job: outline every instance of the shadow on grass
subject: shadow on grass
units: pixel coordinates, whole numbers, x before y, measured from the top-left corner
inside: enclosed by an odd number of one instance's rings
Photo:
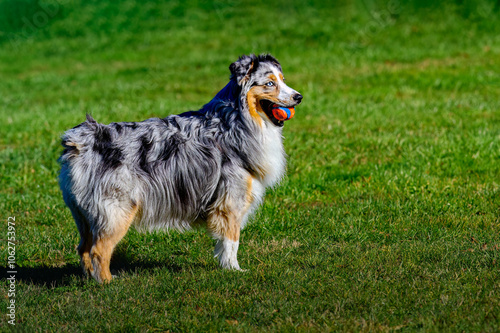
[[[46,286],[50,288],[73,285],[76,281],[77,284],[84,284],[87,280],[79,264],[68,264],[58,267],[49,267],[45,266],[35,267],[16,267],[16,274],[7,273],[12,270],[5,266],[0,266],[1,271],[6,272],[6,279],[15,274],[16,282],[22,282],[26,284],[33,285]],[[144,270],[152,270],[156,268],[166,269],[174,273],[195,266],[202,266],[206,269],[205,265],[199,264],[188,264],[181,266],[173,262],[163,262],[155,261],[137,262],[122,253],[115,253],[112,258],[110,270],[114,274],[120,275]]]

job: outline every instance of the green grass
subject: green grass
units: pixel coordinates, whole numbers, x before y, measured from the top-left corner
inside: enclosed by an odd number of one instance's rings
[[[353,331],[500,332],[500,23],[498,2],[451,1],[437,6],[431,2],[345,1],[332,5],[317,1],[290,1],[140,2],[65,1],[56,7],[52,1],[0,1],[0,16],[0,247],[3,260],[0,269],[6,273],[8,216],[16,217],[16,260],[18,267],[16,291],[16,327],[28,331]],[[61,133],[81,122],[88,111],[100,122],[135,121],[198,109],[228,82],[228,65],[241,54],[271,52],[282,62],[288,84],[304,94],[304,102],[284,128],[285,146],[289,159],[287,176],[278,188],[268,191],[265,201],[243,233],[238,259],[247,272],[221,271],[212,256],[214,242],[205,232],[140,234],[133,229],[117,247],[111,267],[121,277],[105,287],[82,278],[75,249],[78,233],[57,185]],[[0,331],[10,331],[5,315],[8,300],[6,283],[2,289]],[[33,30],[26,22],[39,25]]]

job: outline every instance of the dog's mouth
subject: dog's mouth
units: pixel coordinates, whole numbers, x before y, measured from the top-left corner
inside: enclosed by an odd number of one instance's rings
[[[272,122],[276,126],[281,127],[284,125],[284,121],[291,119],[294,115],[295,112],[293,106],[291,107],[283,106],[275,103],[268,100],[260,100],[260,104],[262,109],[267,116]]]

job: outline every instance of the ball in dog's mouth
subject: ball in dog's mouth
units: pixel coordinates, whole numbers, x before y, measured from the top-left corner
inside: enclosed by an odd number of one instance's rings
[[[291,108],[282,107],[276,104],[274,104],[272,108],[272,113],[275,118],[280,121],[285,121],[290,119],[294,117],[295,111],[293,107]]]
[[[284,125],[284,121],[291,119],[295,115],[295,111],[293,107],[288,108],[271,102],[266,100],[261,100],[261,104],[262,108],[268,117],[273,123],[276,126],[281,127]]]

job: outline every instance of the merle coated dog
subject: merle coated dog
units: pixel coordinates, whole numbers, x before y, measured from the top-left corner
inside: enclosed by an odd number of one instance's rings
[[[203,225],[216,240],[215,254],[223,268],[240,269],[237,259],[240,232],[250,215],[262,200],[266,188],[277,184],[284,175],[286,158],[282,142],[282,127],[285,119],[276,119],[273,108],[292,108],[301,102],[302,95],[285,84],[280,63],[270,55],[251,55],[242,57],[230,65],[230,82],[202,109],[160,119],[154,118],[139,122],[120,122],[107,125],[99,124],[90,115],[85,122],[65,132],[62,138],[63,152],[61,156],[60,185],[65,203],[70,208],[81,237],[78,250],[84,272],[100,282],[109,282],[112,278],[109,268],[112,252],[132,224],[141,229],[149,230],[169,228],[184,230]]]

